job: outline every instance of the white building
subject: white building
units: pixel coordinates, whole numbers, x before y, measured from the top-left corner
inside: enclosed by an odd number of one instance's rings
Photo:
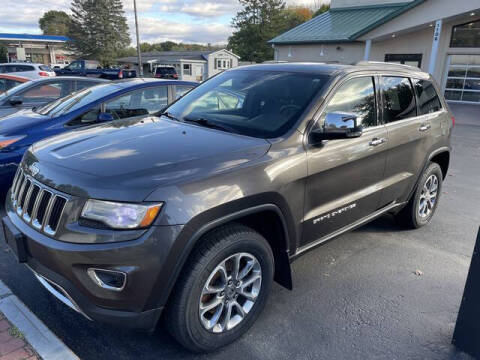
[[[473,103],[480,104],[480,0],[331,0],[331,10],[269,41],[275,49],[275,60],[292,62],[297,61],[332,62],[351,64],[363,60],[394,62],[416,66],[433,74],[445,92],[446,98],[450,101]]]
[[[48,65],[54,63],[58,63],[69,59],[69,54],[64,50],[64,46],[68,39],[68,38],[64,36],[24,34],[0,33],[0,45],[7,47],[8,53],[8,58],[9,62],[24,61],[35,63],[42,63]]]
[[[203,81],[218,73],[231,68],[237,67],[239,62],[239,57],[226,49],[205,51],[178,51],[154,52],[142,53],[142,59],[144,74],[146,76],[153,76],[154,67],[161,65],[174,66],[181,80],[192,81]],[[138,58],[135,56],[117,59],[120,64],[129,66],[132,68],[138,68]]]

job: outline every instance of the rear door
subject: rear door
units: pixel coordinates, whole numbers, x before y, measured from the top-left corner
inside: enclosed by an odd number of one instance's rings
[[[380,202],[386,161],[387,137],[385,127],[377,122],[378,112],[376,90],[376,76],[358,76],[346,80],[334,90],[321,114],[316,126],[324,126],[326,114],[331,112],[352,113],[360,120],[364,128],[362,136],[355,138],[324,141],[322,144],[307,145],[308,179],[307,178],[302,245],[300,251],[321,241],[324,237],[350,225],[356,221],[369,215],[377,210]]]
[[[432,120],[436,115],[431,113],[421,114],[417,109],[417,100],[411,79],[406,76],[393,75],[381,77],[382,110],[382,119],[387,129],[389,141],[389,149],[385,174],[385,178],[390,182],[390,186],[385,189],[382,196],[382,204],[387,204],[395,201],[400,202],[404,201],[415,184],[422,169],[429,149],[432,130]]]

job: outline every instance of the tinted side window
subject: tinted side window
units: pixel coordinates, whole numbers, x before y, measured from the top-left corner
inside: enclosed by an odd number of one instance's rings
[[[328,113],[332,113],[336,112],[343,113],[355,114],[363,127],[368,127],[375,126],[376,122],[376,108],[375,89],[373,79],[372,77],[362,77],[349,80],[342,85],[336,92],[324,112],[324,116]]]
[[[419,115],[422,115],[439,111],[442,109],[442,106],[434,85],[429,81],[424,80],[412,79],[413,84],[417,95],[419,111]]]
[[[18,65],[16,71],[21,71],[19,72],[28,71],[33,71],[36,69],[33,66],[23,65],[19,66]]]
[[[44,103],[55,100],[61,97],[65,96],[69,93],[70,83],[63,81],[56,82],[51,82],[47,84],[43,84],[35,86],[31,88],[22,94],[22,101],[25,103]]]
[[[382,86],[383,90],[384,110],[383,114],[384,122],[388,123],[417,116],[415,98],[409,78],[397,77],[383,77],[383,84]]]
[[[156,87],[152,87],[136,90],[112,100],[106,104],[106,112],[112,114],[115,119],[119,119],[156,113],[164,108],[168,103],[168,91],[167,86],[160,86]]]

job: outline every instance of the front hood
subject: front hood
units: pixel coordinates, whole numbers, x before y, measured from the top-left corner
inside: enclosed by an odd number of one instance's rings
[[[25,157],[25,165],[27,169],[33,162],[40,171],[36,176],[38,180],[61,191],[78,196],[108,200],[129,201],[142,201],[156,188],[210,176],[225,170],[245,163],[261,156],[267,152],[270,145],[268,141],[224,132],[154,117],[140,119],[116,121],[63,134],[36,143]]]
[[[0,118],[0,135],[4,135],[7,136],[12,133],[19,134],[24,130],[27,131],[32,127],[37,125],[41,122],[51,120],[48,116],[38,114],[29,109],[27,110],[22,110],[8,116]]]

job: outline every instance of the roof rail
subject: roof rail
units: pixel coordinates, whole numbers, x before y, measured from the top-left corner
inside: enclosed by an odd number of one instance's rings
[[[396,67],[400,67],[418,71],[422,71],[420,68],[413,66],[402,64],[385,62],[375,61],[360,61],[354,64],[358,66],[378,65]]]

